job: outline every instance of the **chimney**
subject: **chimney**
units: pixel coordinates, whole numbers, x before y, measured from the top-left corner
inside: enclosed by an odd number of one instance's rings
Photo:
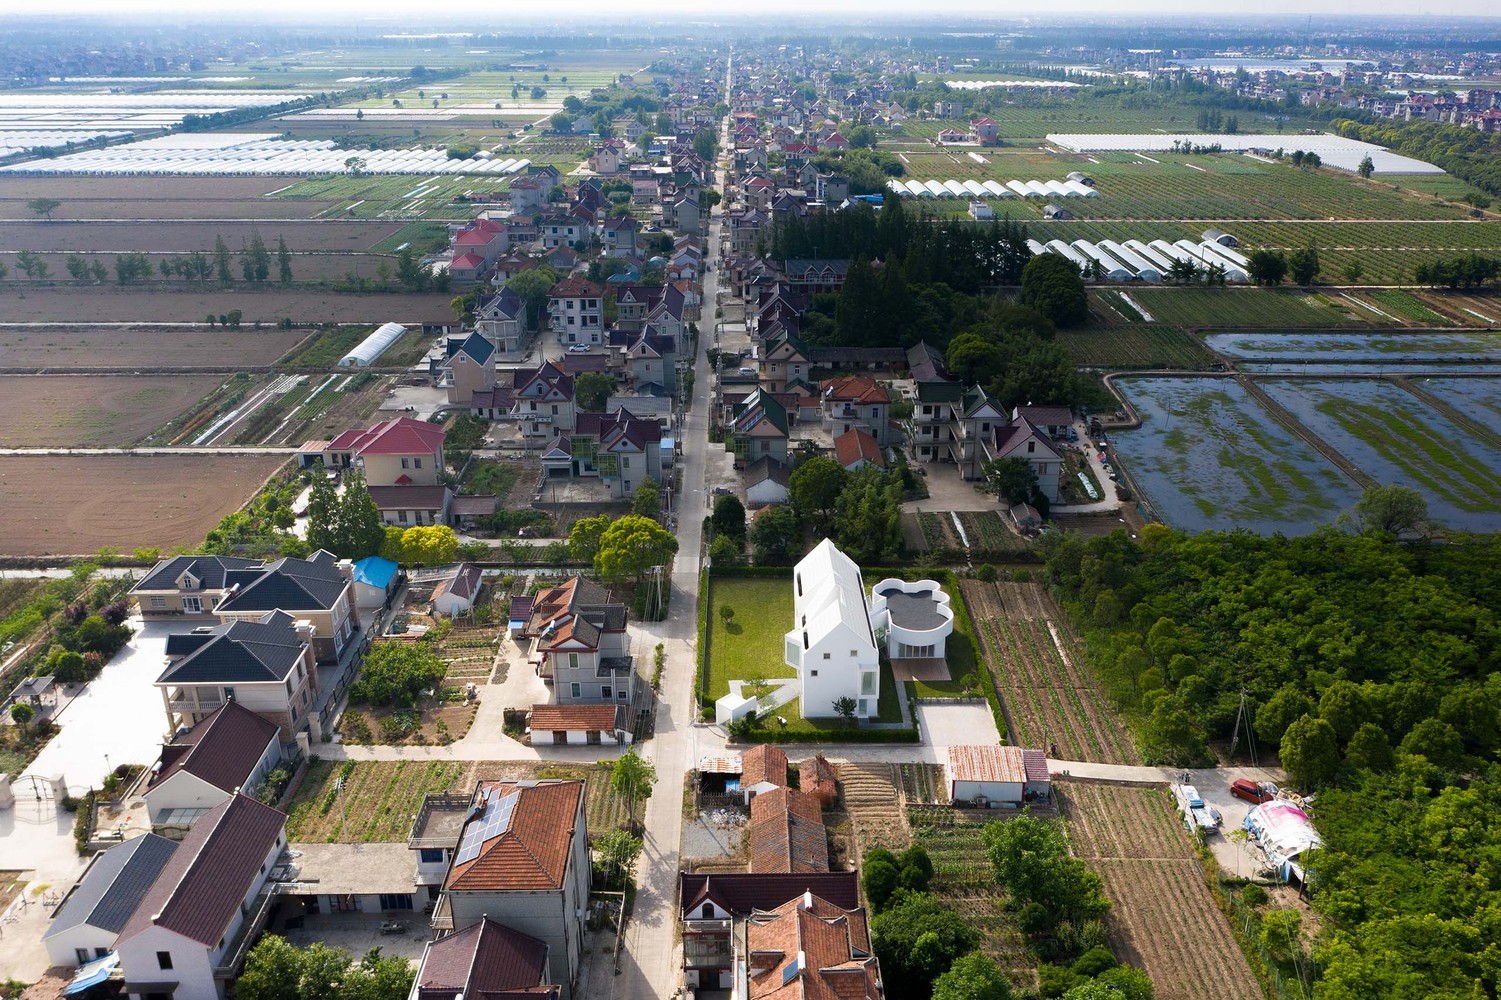
[[[354,569],[352,561],[345,559],[340,559],[337,564],[337,568],[340,574],[347,580],[352,581],[353,577]]]
[[[297,620],[293,626],[300,640],[305,643],[311,645],[314,637],[314,627],[310,620]]]

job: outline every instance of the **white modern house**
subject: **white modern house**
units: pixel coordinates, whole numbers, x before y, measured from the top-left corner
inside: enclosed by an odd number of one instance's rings
[[[949,597],[934,580],[906,581],[888,577],[871,589],[870,618],[877,637],[883,638],[888,659],[944,659],[946,654],[946,640],[953,630],[953,614]]]
[[[785,662],[796,669],[801,687],[801,704],[804,717],[830,717],[835,715],[834,703],[845,696],[856,700],[856,718],[871,718],[878,714],[880,668],[878,647],[859,567],[826,538],[796,565],[794,572],[794,627],[784,636]]]

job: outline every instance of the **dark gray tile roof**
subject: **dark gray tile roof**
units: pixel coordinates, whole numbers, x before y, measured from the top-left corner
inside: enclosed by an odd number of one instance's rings
[[[211,630],[168,636],[166,651],[168,656],[187,654],[163,671],[157,683],[189,684],[196,683],[221,684],[274,682],[283,680],[296,664],[305,646],[297,634],[290,615],[271,615],[264,621],[237,621],[217,626]]]
[[[338,569],[336,557],[324,551],[320,551],[304,560],[284,558],[272,563],[259,573],[230,573],[230,581],[241,584],[238,591],[226,597],[216,610],[236,612],[281,610],[294,611],[331,609],[349,582]]]
[[[176,589],[178,579],[188,568],[203,582],[205,588],[212,589],[223,588],[228,572],[259,568],[264,564],[255,560],[239,558],[197,555],[199,556],[181,556],[159,561],[133,589],[133,591],[169,590]]]
[[[910,594],[902,592],[899,588],[893,588],[883,595],[893,623],[902,627],[915,630],[927,630],[937,628],[947,620],[937,612],[937,603],[932,593]]]
[[[106,931],[118,933],[123,929],[178,846],[175,842],[154,834],[146,834],[105,851],[88,869],[78,884],[59,909],[43,937],[50,938],[66,930],[86,924]]]

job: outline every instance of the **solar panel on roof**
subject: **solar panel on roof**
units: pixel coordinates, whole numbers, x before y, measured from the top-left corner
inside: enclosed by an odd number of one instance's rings
[[[461,864],[477,858],[484,843],[506,832],[509,828],[519,794],[502,795],[500,790],[491,790],[484,814],[470,823],[466,828],[453,864]]]

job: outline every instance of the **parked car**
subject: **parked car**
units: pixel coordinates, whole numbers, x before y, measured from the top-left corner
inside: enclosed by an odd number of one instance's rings
[[[1275,798],[1275,793],[1262,784],[1244,778],[1234,780],[1230,787],[1231,795],[1244,800],[1253,804],[1259,804],[1271,801]]]
[[[590,346],[586,344],[573,344],[566,349],[570,353],[586,353],[590,351]]]

